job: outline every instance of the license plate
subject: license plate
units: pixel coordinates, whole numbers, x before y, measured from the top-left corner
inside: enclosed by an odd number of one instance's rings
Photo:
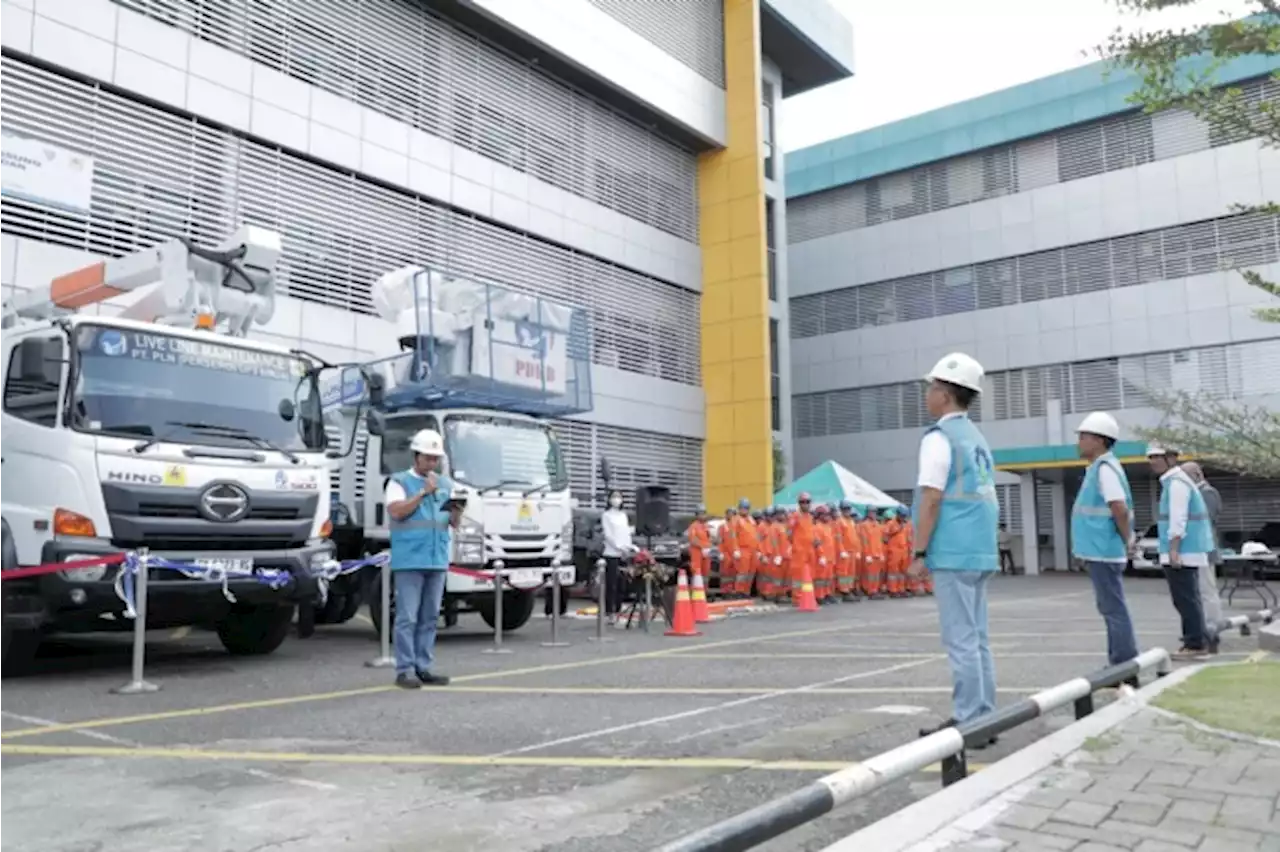
[[[517,569],[507,572],[508,580],[512,585],[521,586],[533,586],[541,583],[544,576],[543,569]]]
[[[252,573],[255,561],[251,558],[198,558],[192,561],[197,567],[214,570],[225,571],[230,574],[247,574]]]

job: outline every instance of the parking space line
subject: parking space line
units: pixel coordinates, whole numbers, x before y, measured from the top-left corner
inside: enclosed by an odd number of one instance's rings
[[[677,659],[716,660],[750,659],[759,660],[846,659],[852,660],[865,659],[869,660],[882,659],[917,659],[937,655],[924,653],[838,652],[724,653],[704,653],[692,652],[679,655]],[[1081,658],[1100,658],[1098,650],[1082,651],[1011,652],[1003,653],[993,647],[996,659]],[[1219,657],[1246,657],[1248,652],[1222,652]]]
[[[253,710],[385,693],[397,690],[392,684],[368,687],[156,712],[152,713],[103,718],[0,732],[0,741],[72,731],[197,717],[229,712]],[[780,639],[799,638],[829,634],[849,634],[850,625],[839,625],[686,645],[619,656],[601,656],[588,659],[475,674],[453,678],[455,683],[539,673],[577,669],[628,661],[666,657],[692,651],[738,646]],[[1074,592],[1057,595],[1013,598],[990,602],[989,609],[1018,605],[1037,606],[1063,599],[1083,596],[1091,592]],[[912,613],[901,613],[899,617],[880,621],[861,622],[858,627],[890,626],[912,618]],[[936,637],[937,633],[919,634]]]
[[[185,748],[68,746],[25,744],[2,744],[0,754],[54,757],[85,757],[276,763],[300,763],[362,765],[405,765],[428,766],[635,769],[677,769],[835,772],[853,765],[853,761],[769,760],[726,757],[516,756],[448,754],[391,754],[228,751]],[[940,769],[936,764],[921,771],[936,772]],[[984,767],[979,764],[969,764],[971,772]]]
[[[471,686],[451,686],[433,690],[430,694],[458,692],[462,693],[575,695],[590,696],[639,696],[760,695],[778,693],[778,688],[754,687],[610,687],[576,686],[562,687],[489,685]],[[952,694],[951,686],[923,687],[895,686],[891,687],[837,687],[806,690],[805,695],[849,696],[854,695],[873,695],[903,693],[922,694]],[[1034,694],[1046,687],[1019,687],[1015,688],[998,688],[998,692],[1013,694]]]
[[[780,689],[771,692],[749,696],[713,705],[596,730],[543,742],[499,753],[503,756],[520,754],[633,730],[654,725],[678,721],[710,713],[786,696],[805,693],[820,688],[833,686],[853,680],[891,673],[946,659],[944,655],[935,655],[930,658],[915,660],[881,668],[817,682],[799,687]]]

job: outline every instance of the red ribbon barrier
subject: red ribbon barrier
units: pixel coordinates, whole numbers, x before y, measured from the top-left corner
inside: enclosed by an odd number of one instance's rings
[[[45,575],[63,571],[106,565],[117,564],[124,560],[126,554],[121,553],[107,556],[34,566],[24,567],[3,571],[0,575],[0,580],[6,581],[16,579]]]

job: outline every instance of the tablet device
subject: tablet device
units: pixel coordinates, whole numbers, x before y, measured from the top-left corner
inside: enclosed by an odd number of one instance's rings
[[[466,498],[451,497],[444,503],[444,509],[449,512],[465,509],[467,502]]]

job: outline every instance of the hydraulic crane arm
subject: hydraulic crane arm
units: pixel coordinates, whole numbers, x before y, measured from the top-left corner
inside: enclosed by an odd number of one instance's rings
[[[3,308],[2,323],[7,329],[22,319],[47,319],[129,293],[135,297],[120,316],[159,324],[216,329],[232,336],[245,336],[251,324],[266,324],[274,310],[276,265],[282,251],[279,233],[245,224],[218,248],[203,248],[185,240],[174,240],[118,258],[100,261],[54,278],[48,285],[15,296]]]

